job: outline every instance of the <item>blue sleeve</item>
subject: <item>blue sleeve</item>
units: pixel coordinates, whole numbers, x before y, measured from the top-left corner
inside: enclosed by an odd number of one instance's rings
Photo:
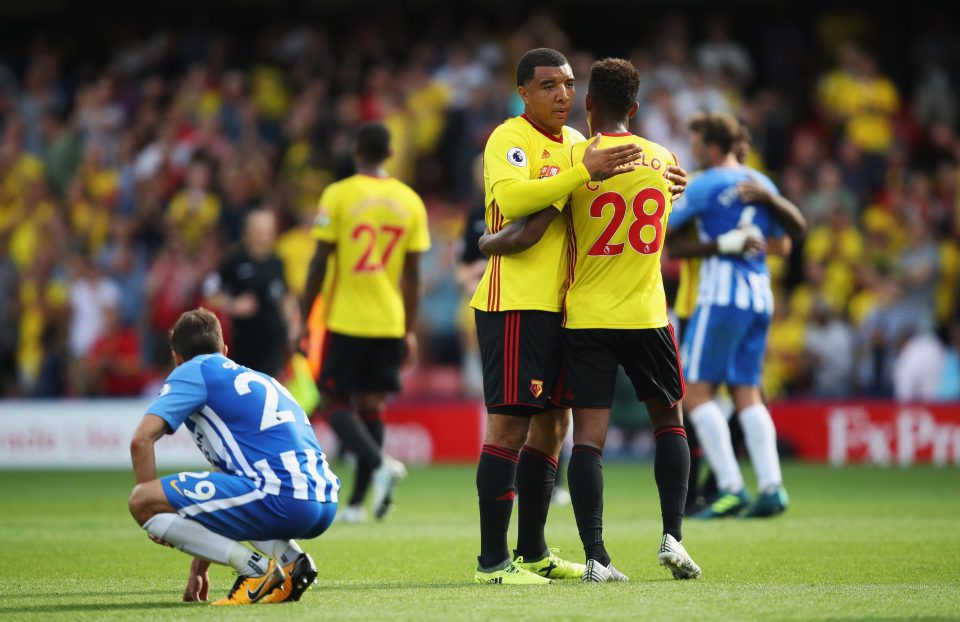
[[[778,219],[773,218],[771,224],[771,232],[767,237],[771,238],[782,237],[788,234]],[[756,173],[759,178],[760,183],[770,190],[773,194],[779,196],[780,192],[774,183],[766,176],[760,173]]]
[[[160,417],[166,421],[172,431],[176,430],[189,416],[198,411],[206,404],[207,396],[206,386],[201,371],[199,362],[189,361],[180,365],[170,374],[162,387],[159,395],[147,410],[147,414],[152,414]]]
[[[689,183],[684,194],[678,201],[673,204],[672,210],[668,220],[668,231],[678,229],[694,218],[702,211],[707,203],[709,189],[702,179],[698,178]]]

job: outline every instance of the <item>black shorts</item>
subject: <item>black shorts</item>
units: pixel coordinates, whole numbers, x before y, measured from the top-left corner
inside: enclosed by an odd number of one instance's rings
[[[663,328],[641,329],[563,329],[561,334],[563,364],[554,402],[562,406],[578,408],[609,408],[612,404],[618,365],[622,365],[633,384],[638,401],[656,400],[671,407],[682,399],[685,390],[677,347],[672,328],[669,324]]]
[[[485,402],[489,413],[528,416],[552,408],[550,401],[560,364],[560,347],[561,313],[530,310],[491,312],[475,310],[475,318],[483,368]]]
[[[359,393],[377,393],[396,392],[400,390],[399,371],[404,355],[405,346],[403,338],[378,338],[358,337],[327,331],[323,345],[320,376],[317,383],[320,390],[329,393],[348,395]]]

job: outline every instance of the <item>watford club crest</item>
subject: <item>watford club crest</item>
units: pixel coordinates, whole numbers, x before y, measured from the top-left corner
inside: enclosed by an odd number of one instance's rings
[[[531,392],[535,398],[539,398],[543,392],[543,380],[531,380],[530,389]]]

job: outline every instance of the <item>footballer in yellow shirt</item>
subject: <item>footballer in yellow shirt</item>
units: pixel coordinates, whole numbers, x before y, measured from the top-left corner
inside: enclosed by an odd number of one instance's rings
[[[341,511],[342,519],[357,521],[365,520],[365,496],[375,471],[380,471],[374,493],[374,513],[381,519],[391,507],[393,488],[405,474],[403,465],[383,453],[385,395],[400,390],[399,371],[405,357],[413,356],[416,344],[412,331],[419,301],[419,256],[430,247],[426,209],[420,197],[401,181],[388,177],[382,165],[390,155],[390,135],[384,124],[370,123],[359,128],[355,153],[358,174],[328,186],[321,196],[313,233],[318,245],[310,265],[302,307],[302,318],[307,318],[322,285],[326,331],[322,349],[318,386],[323,397],[323,414],[344,445],[357,455],[357,474],[348,506]]]

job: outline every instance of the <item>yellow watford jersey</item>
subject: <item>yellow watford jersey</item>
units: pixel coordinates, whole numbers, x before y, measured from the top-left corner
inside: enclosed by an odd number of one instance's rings
[[[571,237],[571,279],[564,304],[566,328],[601,328],[634,329],[663,327],[668,323],[660,260],[671,207],[670,183],[664,177],[666,167],[674,162],[670,152],[660,145],[627,133],[603,135],[599,148],[634,142],[644,148],[636,170],[599,182],[590,182],[577,188],[571,195],[568,211]],[[578,162],[583,156],[583,146],[573,148],[573,162]]]
[[[487,142],[484,153],[484,175],[486,210],[485,221],[490,230],[495,233],[511,222],[505,212],[516,218],[550,206],[563,209],[569,194],[576,186],[589,180],[590,175],[582,164],[571,168],[571,147],[585,139],[578,131],[564,126],[562,136],[555,136],[534,125],[525,115],[509,119],[494,130]],[[516,254],[492,257],[470,303],[471,307],[484,311],[535,310],[559,312],[561,308],[561,292],[567,277],[566,247],[567,243],[566,224],[559,217],[553,221],[539,241],[529,249]]]
[[[687,319],[691,317],[696,305],[698,285],[699,269],[700,271],[701,258],[688,258],[680,260],[680,266],[679,281],[676,298],[674,306],[674,311],[679,319]]]
[[[327,328],[336,332],[359,337],[403,337],[405,333],[405,312],[399,284],[406,253],[428,251],[430,243],[425,206],[419,196],[410,188],[398,180],[359,174],[328,186],[321,196],[313,233],[317,240],[334,243],[336,249],[328,264],[328,276],[325,281],[324,296]]]

